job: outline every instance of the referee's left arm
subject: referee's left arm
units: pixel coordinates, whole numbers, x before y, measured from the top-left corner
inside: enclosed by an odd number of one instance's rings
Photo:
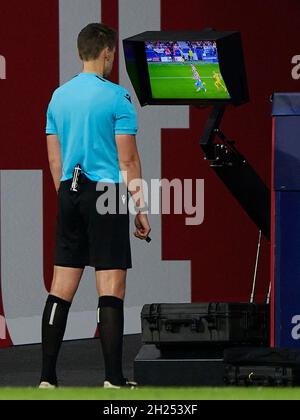
[[[58,132],[52,110],[52,104],[54,96],[53,95],[48,107],[47,114],[47,123],[46,127],[47,141],[48,157],[50,169],[53,179],[55,186],[56,191],[58,191],[60,185],[60,181],[62,176],[62,166],[61,145],[58,136]]]
[[[53,179],[55,186],[56,191],[58,191],[60,185],[60,181],[62,176],[62,167],[61,148],[59,140],[57,135],[48,135],[47,138],[48,157],[50,169]]]

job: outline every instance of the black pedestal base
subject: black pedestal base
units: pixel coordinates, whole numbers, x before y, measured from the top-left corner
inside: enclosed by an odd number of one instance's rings
[[[163,353],[153,345],[143,345],[135,359],[134,364],[134,376],[139,385],[156,386],[224,386],[225,366],[223,362],[222,353],[206,350],[204,355],[200,350],[197,357],[194,351],[193,357],[187,358],[185,353],[173,352]]]

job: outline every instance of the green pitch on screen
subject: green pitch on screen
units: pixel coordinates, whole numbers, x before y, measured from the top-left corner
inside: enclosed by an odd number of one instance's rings
[[[196,62],[193,63],[195,66],[200,76],[206,91],[201,90],[197,91],[196,81],[193,77],[192,67],[190,62],[184,63],[148,63],[152,93],[153,99],[230,99],[224,80],[221,78],[222,87],[215,86],[216,81],[213,77],[214,72],[220,74],[220,69],[219,64],[205,63],[200,64]]]

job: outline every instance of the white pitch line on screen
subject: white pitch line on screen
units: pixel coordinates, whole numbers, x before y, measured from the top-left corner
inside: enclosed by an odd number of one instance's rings
[[[195,79],[192,77],[175,77],[168,76],[164,77],[151,77],[151,79]],[[212,79],[212,77],[201,77],[201,79]]]

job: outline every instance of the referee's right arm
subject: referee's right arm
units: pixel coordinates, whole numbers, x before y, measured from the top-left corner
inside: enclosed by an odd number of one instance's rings
[[[136,208],[145,209],[145,204],[142,186],[142,177],[141,164],[136,142],[136,135],[138,128],[137,114],[129,93],[126,89],[121,88],[118,93],[116,100],[115,111],[115,135],[118,154],[119,164],[121,171],[126,173],[125,181],[134,201]],[[151,229],[149,223],[147,215],[141,210],[137,215],[135,221],[136,228],[135,235],[138,238],[143,240],[147,239]]]
[[[127,179],[126,181],[130,194],[131,194],[137,208],[144,208],[146,204],[143,197],[141,164],[136,142],[135,136],[131,135],[116,135],[116,139],[120,168],[124,172],[126,172]],[[147,215],[142,213],[138,213],[135,221],[136,229],[135,236],[140,239],[144,240],[148,237],[151,230]],[[134,179],[134,189],[131,188],[131,183]],[[135,195],[139,195],[136,201]]]

